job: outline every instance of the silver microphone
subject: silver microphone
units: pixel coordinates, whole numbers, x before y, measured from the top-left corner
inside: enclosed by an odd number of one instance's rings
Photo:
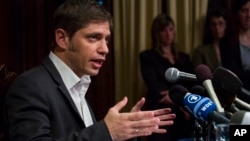
[[[177,69],[173,67],[169,68],[165,71],[165,77],[167,81],[173,83],[179,80],[184,80],[195,81],[196,83],[197,79],[196,75],[180,71]]]

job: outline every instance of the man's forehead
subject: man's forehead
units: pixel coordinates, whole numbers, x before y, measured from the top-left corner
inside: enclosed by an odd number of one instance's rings
[[[87,32],[98,32],[108,34],[110,34],[110,26],[109,22],[92,22],[90,23],[81,29]]]

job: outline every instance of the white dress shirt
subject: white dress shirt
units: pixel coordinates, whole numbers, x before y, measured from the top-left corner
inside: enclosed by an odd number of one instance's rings
[[[50,52],[49,57],[52,61],[55,66],[59,72],[65,85],[69,92],[79,112],[84,122],[86,127],[87,127],[93,124],[93,121],[90,113],[89,108],[86,101],[85,96],[90,84],[91,80],[89,75],[85,75],[80,78],[59,58],[52,52]]]

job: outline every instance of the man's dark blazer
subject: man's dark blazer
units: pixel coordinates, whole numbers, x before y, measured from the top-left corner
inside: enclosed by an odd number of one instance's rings
[[[10,89],[5,102],[5,111],[7,123],[9,140],[14,141],[32,141],[36,140],[49,141],[102,141],[112,141],[112,139],[106,125],[103,120],[97,122],[90,107],[90,110],[95,124],[87,128],[86,128],[76,107],[59,73],[51,60],[48,57],[44,60],[42,65],[32,69],[20,75],[13,83]]]

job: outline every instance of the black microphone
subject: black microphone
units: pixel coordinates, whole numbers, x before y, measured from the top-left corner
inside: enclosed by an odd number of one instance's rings
[[[238,106],[241,107],[246,110],[250,110],[250,105],[246,102],[243,100],[239,99],[237,95],[242,94],[247,98],[244,99],[250,99],[250,96],[248,96],[248,92],[246,89],[242,88],[242,84],[243,85],[240,79],[231,71],[223,67],[217,67],[214,72],[213,74],[213,78],[214,86],[216,92],[219,96],[221,100],[222,98],[225,102],[230,103],[234,103]]]
[[[168,68],[165,72],[165,77],[167,81],[173,83],[179,80],[187,80],[196,82],[197,80],[196,76],[193,74],[188,73],[180,71],[176,68],[172,67]]]
[[[207,97],[203,97],[197,94],[193,94],[188,92],[187,89],[180,85],[175,85],[169,89],[169,96],[171,100],[175,103],[180,105],[186,108],[189,112],[193,114],[195,118],[196,118],[203,121],[213,121],[217,123],[229,123],[229,119],[228,119],[220,113],[216,112],[216,108],[217,109],[215,104],[211,99]]]
[[[202,96],[207,97],[209,96],[206,91],[204,87],[200,85],[196,85],[192,87],[189,91],[191,93],[198,94]]]
[[[242,86],[242,82],[241,81],[234,73],[227,69],[220,66],[221,67],[217,67],[213,73],[213,81],[214,87],[216,92],[220,98],[225,100],[225,102],[230,103],[228,104],[233,103],[238,93],[239,95],[240,91],[240,90]]]
[[[205,65],[203,64],[198,65],[195,69],[195,73],[197,77],[198,81],[202,83],[208,93],[209,96],[213,101],[216,105],[217,107],[217,111],[220,112],[224,112],[224,110],[217,96],[213,87],[212,81],[213,77],[211,72],[209,68]]]
[[[237,113],[234,113],[230,120],[230,123],[233,124],[248,125],[250,125],[250,119],[249,121],[250,117],[250,112],[242,110],[239,111],[235,112]]]

